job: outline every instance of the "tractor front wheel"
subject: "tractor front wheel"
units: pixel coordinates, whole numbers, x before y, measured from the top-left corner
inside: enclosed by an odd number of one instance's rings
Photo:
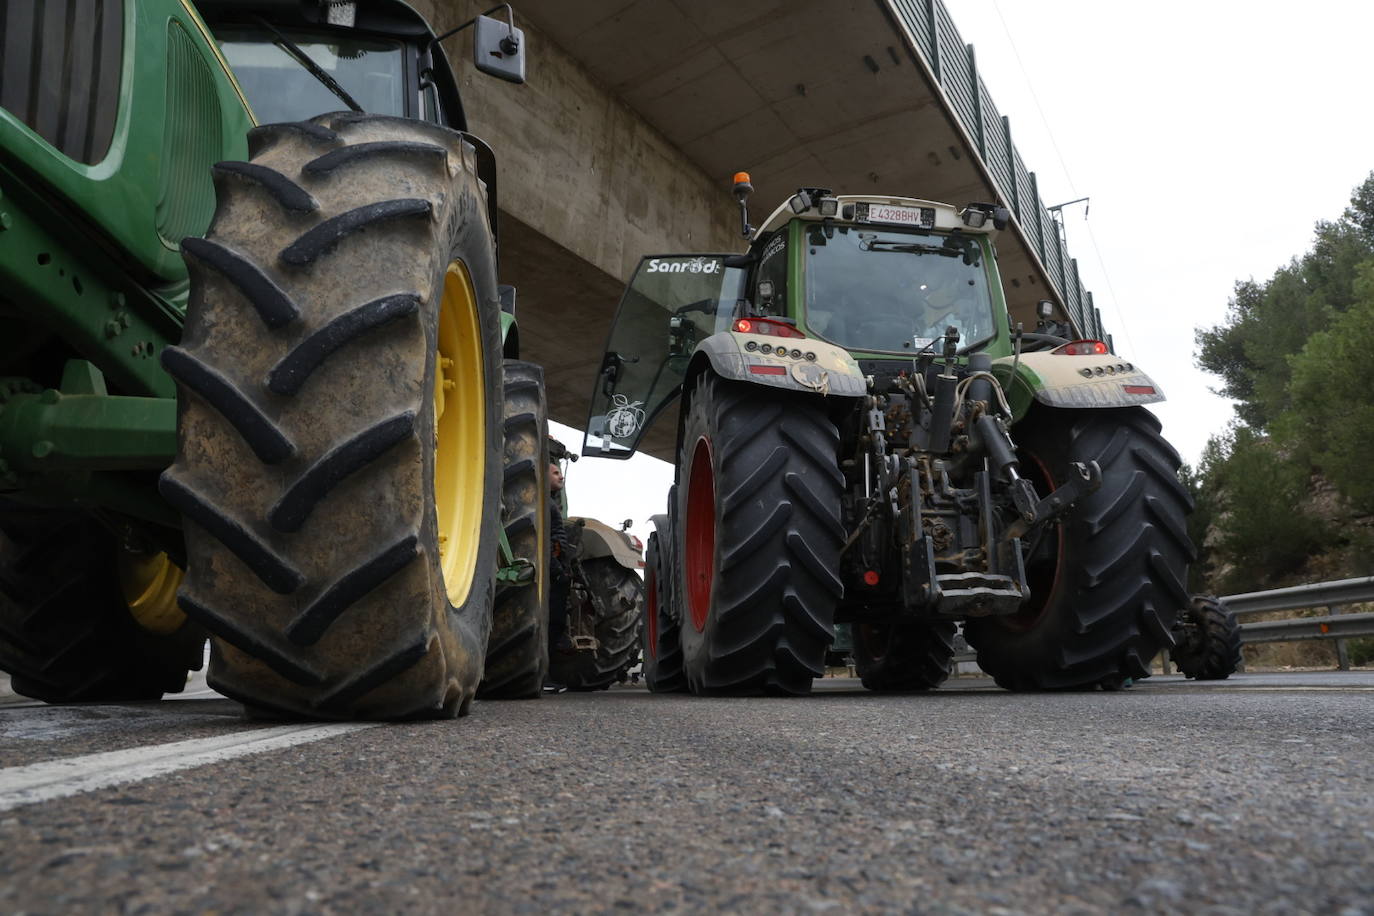
[[[1199,680],[1223,680],[1240,669],[1242,662],[1241,635],[1240,626],[1234,614],[1213,596],[1194,596],[1189,605],[1180,615],[1179,625],[1175,631],[1176,644],[1169,655],[1186,677]]]
[[[864,624],[855,627],[854,653],[857,671],[865,689],[882,692],[912,692],[928,690],[939,686],[949,677],[953,667],[954,639],[957,627],[953,622],[932,622],[899,621],[888,623]]]

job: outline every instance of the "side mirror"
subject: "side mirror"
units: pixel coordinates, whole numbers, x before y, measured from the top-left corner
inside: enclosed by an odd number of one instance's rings
[[[678,358],[687,357],[691,355],[695,348],[697,340],[696,327],[694,323],[685,317],[675,316],[669,319],[669,337],[668,356]]]
[[[513,18],[509,24],[487,16],[478,16],[475,21],[474,38],[474,63],[479,71],[512,83],[523,84],[526,79],[524,40],[524,31],[513,26]]]

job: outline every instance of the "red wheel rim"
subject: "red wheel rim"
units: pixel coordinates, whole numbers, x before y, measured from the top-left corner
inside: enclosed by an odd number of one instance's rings
[[[714,479],[709,439],[700,437],[694,448],[688,482],[688,493],[685,536],[685,570],[689,610],[693,625],[698,632],[704,631],[709,611],[711,588],[713,579],[716,524]]]
[[[652,659],[656,659],[656,651],[658,635],[658,602],[657,598],[658,580],[656,564],[649,568],[646,584],[646,630],[647,636],[646,655]]]
[[[1053,575],[1047,589],[1043,580],[1043,571],[1027,568],[1027,582],[1032,594],[1029,606],[1014,614],[999,618],[1003,626],[1015,631],[1024,632],[1032,629],[1038,625],[1053,602],[1056,593],[1062,586],[1062,570],[1064,559],[1064,521],[1055,524],[1056,543]],[[1043,486],[1046,496],[1057,488],[1054,478],[1046,464],[1037,455],[1024,453],[1020,454],[1022,467],[1026,465],[1025,458],[1029,456],[1031,463],[1030,469],[1035,472],[1033,482],[1039,492]]]

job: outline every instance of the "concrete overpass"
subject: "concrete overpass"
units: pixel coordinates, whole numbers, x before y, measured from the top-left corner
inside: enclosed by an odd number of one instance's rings
[[[800,186],[828,186],[841,193],[880,192],[962,203],[999,201],[1014,212],[1014,225],[999,238],[999,263],[1014,316],[1032,327],[1034,302],[1049,297],[1086,337],[1104,333],[1096,310],[1014,144],[1008,119],[1000,116],[977,71],[974,48],[963,43],[941,0],[518,0],[517,17],[527,37],[529,83],[516,87],[477,75],[469,65],[470,39],[466,33],[446,43],[463,88],[471,129],[494,146],[499,159],[503,281],[517,285],[522,355],[546,366],[552,418],[581,428],[607,329],[625,282],[643,254],[742,250],[729,179],[741,168],[753,175],[755,213],[766,213]],[[482,11],[490,4],[460,0],[418,0],[418,6],[440,30]],[[661,436],[648,450],[666,458]]]

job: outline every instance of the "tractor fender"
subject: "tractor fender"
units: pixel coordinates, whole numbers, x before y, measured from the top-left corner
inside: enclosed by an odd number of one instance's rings
[[[1013,374],[1014,357],[1004,357],[994,360],[992,370],[1006,393],[1015,418],[1019,420],[1034,401],[1061,408],[1098,408],[1136,406],[1166,400],[1162,388],[1138,367],[1119,355],[1107,354],[1082,356],[1037,352],[1022,354]]]
[[[769,335],[738,332],[731,330],[713,334],[697,345],[688,374],[689,379],[708,364],[715,374],[726,379],[814,394],[848,397],[860,397],[867,393],[867,383],[856,361],[843,348],[812,338],[781,338]]]
[[[633,547],[624,533],[598,520],[574,517],[568,521],[581,528],[580,543],[578,551],[578,559],[584,562],[591,559],[611,557],[620,565],[628,569],[635,570],[643,568],[644,562],[642,554]]]

